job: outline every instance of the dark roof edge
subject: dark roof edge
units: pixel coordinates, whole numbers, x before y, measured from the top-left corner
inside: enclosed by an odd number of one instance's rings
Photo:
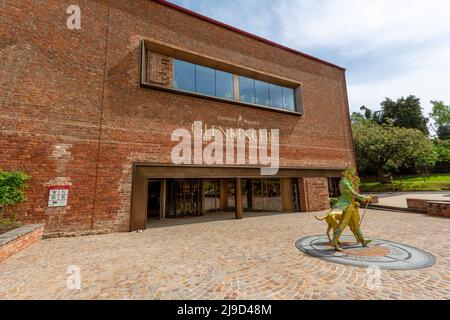
[[[272,41],[253,34],[219,21],[208,17],[198,13],[175,4],[169,2],[165,0],[151,0],[172,8],[190,15],[217,25],[230,30],[254,39],[265,43],[279,48],[302,56],[307,58],[327,65],[345,71],[346,69],[342,67],[326,61],[304,53],[280,44]]]

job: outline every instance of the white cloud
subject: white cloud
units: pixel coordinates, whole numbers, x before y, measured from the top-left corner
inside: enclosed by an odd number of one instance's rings
[[[218,0],[199,1],[187,0],[173,0],[176,2],[219,20],[342,66],[347,68],[347,74],[351,111],[358,110],[361,105],[379,108],[379,104],[386,96],[394,99],[411,94],[420,97],[426,113],[430,110],[429,100],[434,99],[450,102],[450,1],[442,0],[372,0],[368,1],[354,0],[279,0],[275,1],[237,0],[222,1]]]
[[[348,86],[349,97],[351,98],[352,110],[356,111],[360,106],[365,105],[369,107],[378,107],[380,102],[387,97],[396,98],[413,94],[421,98],[422,104],[426,115],[431,111],[430,100],[443,100],[450,104],[450,45],[439,51],[432,50],[423,52],[406,63],[411,67],[404,72],[397,74],[385,79],[381,79],[371,82],[367,82],[363,84],[353,83]]]
[[[349,97],[352,111],[356,110],[362,105],[377,107],[384,97],[399,98],[413,93],[422,99],[422,104],[426,112],[430,110],[429,100],[434,99],[450,101],[449,83],[450,67],[450,2],[442,0],[397,0],[393,1],[381,0],[362,1],[358,0],[324,0],[314,1],[301,0],[297,1],[284,1],[276,8],[276,14],[281,21],[279,37],[291,46],[333,58],[334,62],[345,61],[349,87]]]
[[[275,11],[280,21],[280,35],[284,40],[304,48],[313,47],[335,47],[349,49],[348,55],[379,49],[379,47],[399,42],[407,42],[420,43],[425,40],[444,34],[450,35],[450,25],[449,20],[450,2],[443,0],[430,0],[426,1],[418,0],[373,0],[369,1],[351,0],[322,0],[316,1],[306,0],[290,1],[279,1]],[[364,44],[364,46],[354,47],[358,43]]]

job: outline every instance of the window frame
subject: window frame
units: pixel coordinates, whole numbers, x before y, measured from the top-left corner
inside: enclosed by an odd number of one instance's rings
[[[265,81],[254,79],[254,84],[255,90],[254,88],[255,94],[255,103],[256,105],[260,105],[264,107],[271,107],[270,102],[270,83],[269,83]],[[266,99],[267,104],[256,103],[257,97],[257,83],[265,84],[267,97],[267,101]]]
[[[238,98],[237,101],[250,104],[258,105],[260,105],[255,103],[256,101],[256,94],[255,79],[240,75],[237,75],[237,86],[239,89],[239,95],[236,97]],[[250,80],[251,84],[249,87],[251,87],[253,91],[253,102],[246,101],[241,99],[241,78],[244,78]]]
[[[276,79],[275,76],[257,73],[257,76],[249,76],[250,73],[254,75],[255,71],[248,71],[249,74],[227,70],[231,68],[226,65],[227,69],[223,68],[218,68],[212,67],[210,62],[204,64],[193,61],[199,59],[209,59],[199,56],[192,57],[192,60],[184,57],[180,58],[176,55],[170,55],[174,66],[174,59],[179,60],[220,71],[231,74],[233,81],[233,97],[229,99],[223,97],[206,95],[201,93],[184,90],[173,87],[173,82],[171,87],[159,84],[147,82],[147,70],[148,52],[145,41],[141,39],[141,62],[139,71],[140,73],[140,86],[146,88],[154,89],[173,93],[186,95],[231,104],[250,107],[292,115],[300,116],[304,115],[303,89],[303,83],[292,81],[288,86],[276,83],[276,81],[266,81],[263,77],[271,77],[271,79]],[[280,108],[268,106],[261,104],[251,103],[240,100],[239,85],[239,75],[253,80],[254,87],[256,81],[260,81],[279,86],[283,88],[292,89],[294,97],[294,110],[288,110],[284,108]],[[283,83],[288,83],[289,80],[280,78]],[[176,68],[172,67],[172,77]],[[217,81],[216,76],[217,72],[215,72],[215,82]],[[256,102],[256,88],[254,88]],[[235,67],[241,69],[246,72],[242,67]],[[270,100],[270,88],[269,90],[269,102]],[[284,98],[282,94],[283,102],[284,104]]]
[[[194,64],[195,66],[195,70],[194,74],[195,78],[195,93],[202,95],[212,96],[215,97],[216,95],[216,69],[204,66],[198,64]],[[213,71],[213,75],[212,73],[214,83],[210,85],[212,85],[212,89],[214,92],[214,93],[210,95],[210,94],[202,92],[199,91],[199,81],[200,83],[198,76],[199,75],[198,70],[202,68],[209,69]],[[173,59],[173,61],[178,60],[178,61],[182,61],[184,60],[177,59]],[[175,72],[175,66],[173,69],[173,72]]]
[[[193,90],[192,92],[197,92],[197,65],[188,61],[180,60],[181,59],[176,59],[178,61],[184,64],[185,63],[189,64],[193,66]],[[190,92],[192,91],[190,90],[178,87],[175,87],[175,78],[176,80],[175,71],[175,66],[176,62],[175,59],[172,62],[173,66],[172,75],[172,87],[177,90],[181,90],[183,91]]]
[[[217,69],[215,69],[215,95],[214,97],[222,99],[230,100],[234,100],[235,98],[234,78],[234,74],[232,73]],[[231,89],[231,96],[232,97],[228,98],[224,96],[218,95],[218,74],[221,74],[219,73],[229,74],[231,77]]]

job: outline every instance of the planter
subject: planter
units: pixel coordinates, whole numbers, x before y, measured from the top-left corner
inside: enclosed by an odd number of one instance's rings
[[[0,234],[0,262],[1,262],[12,256],[20,251],[37,242],[41,239],[44,231],[44,224],[34,224],[30,225],[25,225],[7,232]]]
[[[440,200],[432,201],[434,200],[418,199],[407,199],[407,204],[408,208],[414,209],[424,213],[428,213],[429,215],[450,217],[450,201]]]
[[[426,213],[427,211],[428,204],[427,203],[431,200],[421,199],[408,198],[406,199],[407,203],[407,206],[408,208],[420,210],[421,212]]]
[[[428,201],[427,214],[435,216],[450,217],[450,201]]]

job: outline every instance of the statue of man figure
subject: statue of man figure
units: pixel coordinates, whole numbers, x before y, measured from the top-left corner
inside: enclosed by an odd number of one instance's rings
[[[372,198],[369,196],[363,196],[358,193],[359,185],[360,181],[355,168],[351,167],[345,170],[342,174],[342,178],[339,185],[341,195],[337,200],[329,214],[330,215],[341,215],[340,222],[334,230],[332,244],[336,251],[342,251],[339,245],[340,237],[346,227],[349,226],[357,241],[366,247],[373,240],[365,239],[360,229],[360,218],[358,209],[359,205],[356,201],[356,199],[364,202],[371,202]]]

